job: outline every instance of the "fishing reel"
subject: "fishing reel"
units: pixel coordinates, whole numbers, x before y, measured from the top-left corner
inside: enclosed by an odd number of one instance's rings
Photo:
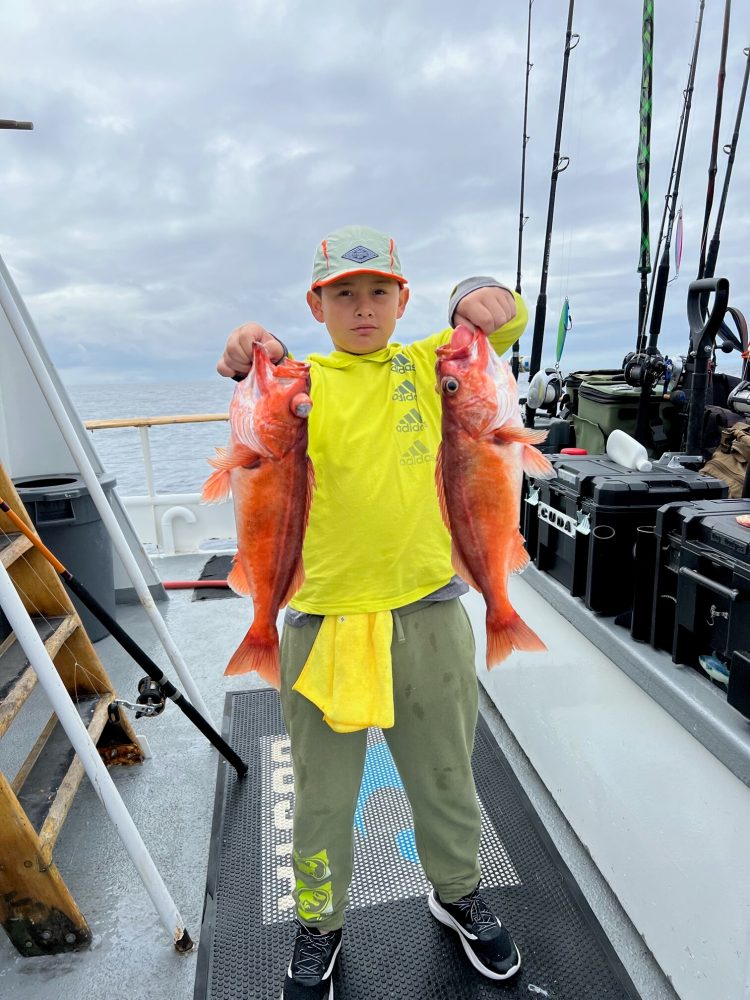
[[[531,410],[544,409],[553,413],[562,394],[563,387],[561,374],[557,368],[548,368],[543,371],[538,371],[531,380],[528,387],[526,404]]]
[[[633,352],[625,356],[623,366],[625,381],[631,386],[642,388],[648,383],[652,386],[663,385],[665,395],[672,393],[677,389],[682,379],[685,365],[683,358],[672,358],[664,356],[658,353],[654,355]]]
[[[135,711],[135,718],[148,717],[153,717],[162,713],[165,707],[166,697],[162,688],[159,684],[148,676],[144,676],[139,682],[138,687],[139,694],[135,703],[122,699],[116,699],[108,705],[108,715],[110,722],[116,723],[120,722],[120,707]]]
[[[650,354],[639,352],[631,352],[623,359],[623,369],[625,381],[630,385],[637,388],[642,388],[648,384],[652,385],[663,380],[665,373],[667,360],[660,353]]]
[[[727,404],[730,409],[737,413],[745,416],[750,415],[750,381],[742,381],[729,393]]]
[[[681,383],[685,366],[685,360],[682,356],[677,358],[666,358],[667,363],[665,373],[665,394],[670,394],[676,390]]]

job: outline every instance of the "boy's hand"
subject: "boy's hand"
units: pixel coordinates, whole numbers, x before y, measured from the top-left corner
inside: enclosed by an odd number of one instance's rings
[[[454,326],[464,325],[472,331],[478,328],[487,334],[494,333],[516,316],[516,304],[512,293],[505,289],[494,287],[484,287],[469,293],[461,299],[454,314]]]
[[[229,336],[223,354],[216,367],[217,372],[221,375],[227,377],[246,374],[252,366],[252,357],[253,343],[258,342],[265,346],[272,362],[280,361],[284,354],[284,348],[281,342],[261,326],[255,323],[245,323],[234,330]]]

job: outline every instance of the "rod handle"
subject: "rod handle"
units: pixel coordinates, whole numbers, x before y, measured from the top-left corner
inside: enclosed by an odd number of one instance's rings
[[[696,279],[688,287],[687,313],[690,331],[692,349],[696,352],[703,341],[712,342],[721,327],[728,305],[730,284],[727,278],[711,278]],[[716,293],[711,310],[707,309],[704,322],[703,311],[710,293]]]

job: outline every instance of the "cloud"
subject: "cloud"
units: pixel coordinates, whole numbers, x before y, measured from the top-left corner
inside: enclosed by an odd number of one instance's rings
[[[327,231],[358,220],[395,233],[414,294],[397,336],[405,342],[444,324],[448,292],[460,277],[485,272],[515,283],[527,5],[478,0],[470,9],[440,0],[373,6],[360,0],[332,0],[322,8],[295,0],[222,0],[210,6],[198,0],[47,4],[35,0],[6,7],[1,72],[5,116],[34,119],[34,133],[2,132],[0,249],[64,378],[208,378],[229,329],[252,318],[280,334],[297,353],[326,348],[325,330],[311,321],[304,299],[314,245]],[[576,326],[565,351],[594,367],[632,347],[638,288],[639,206],[635,178],[640,80],[640,5],[578,4],[573,27],[581,41],[571,56],[561,152],[571,163],[558,180],[550,261],[548,330],[555,328],[562,297],[569,293]],[[541,274],[566,10],[551,0],[534,0],[522,287],[533,312]],[[685,290],[697,267],[722,20],[707,12],[681,191],[686,217],[683,273],[666,300],[664,344],[685,347]],[[652,159],[652,254],[653,258],[695,25],[682,0],[665,0],[657,6]],[[750,214],[748,136],[741,137],[722,236],[721,267],[732,281],[733,300],[749,312],[745,228]],[[744,63],[740,51],[750,32],[750,10],[734,6],[721,142],[730,136]]]

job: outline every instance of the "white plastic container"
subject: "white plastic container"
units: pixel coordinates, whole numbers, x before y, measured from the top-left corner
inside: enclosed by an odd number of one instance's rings
[[[616,429],[609,434],[606,445],[606,450],[608,457],[618,464],[626,468],[644,472],[652,471],[652,464],[648,457],[646,449],[642,444],[622,430]]]

